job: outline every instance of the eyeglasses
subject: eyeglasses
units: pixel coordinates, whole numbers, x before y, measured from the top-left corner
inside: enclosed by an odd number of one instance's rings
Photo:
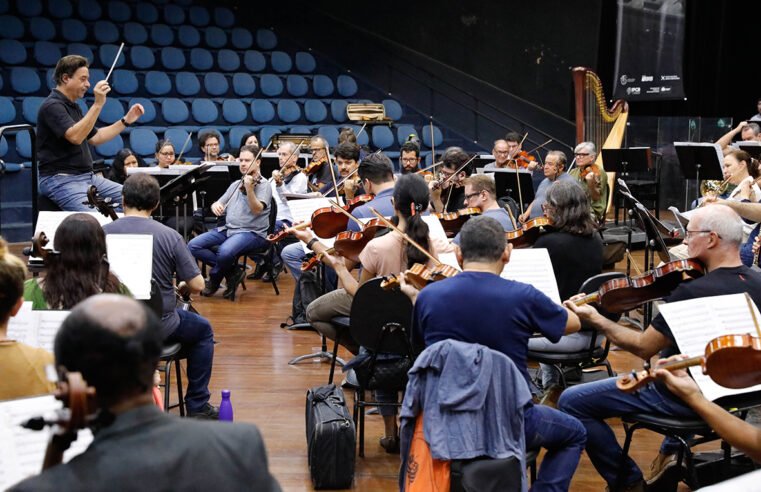
[[[709,234],[713,232],[714,231],[706,230],[686,230],[685,233],[685,238],[688,238],[693,235],[698,234]],[[716,236],[720,237],[718,234]]]
[[[464,197],[466,201],[471,199],[472,198],[481,194],[481,191],[477,192],[464,195]]]
[[[219,147],[219,143],[208,143],[207,142],[206,147]]]
[[[589,153],[575,153],[574,155],[577,157],[583,157],[588,156],[591,154]]]
[[[404,163],[414,163],[418,161],[420,159],[418,158],[403,158],[400,160]]]
[[[175,154],[175,152],[171,151],[169,152],[159,152],[159,155],[167,157],[174,156]]]
[[[493,153],[495,154],[503,155],[507,155],[509,154],[509,150],[498,150]]]
[[[325,149],[323,148],[310,148],[310,151],[314,153],[315,152],[321,151]]]

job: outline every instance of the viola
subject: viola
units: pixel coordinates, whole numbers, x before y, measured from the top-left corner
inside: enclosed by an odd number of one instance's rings
[[[598,182],[601,175],[600,169],[595,165],[589,165],[580,169],[580,173],[579,174],[580,178],[585,179],[590,173],[594,174]]]
[[[308,177],[312,175],[321,169],[323,165],[328,161],[327,157],[322,157],[324,158],[310,162],[303,171]]]
[[[252,165],[259,161],[261,155],[269,149],[273,142],[272,138],[266,148],[260,148],[253,160],[253,163],[242,177],[241,182],[239,189],[241,193],[246,194],[244,178],[246,176],[255,176],[253,186],[256,186],[261,183],[264,178],[261,174],[259,166]]]
[[[333,248],[337,254],[353,261],[359,261],[359,255],[366,245],[376,236],[379,231],[388,229],[378,218],[367,221],[360,232],[347,231],[339,232],[335,239]]]
[[[505,233],[507,241],[517,248],[524,248],[532,246],[546,227],[551,226],[552,223],[550,219],[546,217],[538,217],[528,221],[515,230],[511,231]]]
[[[468,207],[452,212],[434,213],[433,215],[439,219],[448,238],[455,237],[467,220],[474,216],[479,215],[482,213],[481,209],[476,207]]]
[[[192,304],[191,291],[189,287],[186,283],[182,283],[175,287],[176,301],[176,307],[181,310],[185,311],[189,311],[196,314],[199,314]]]
[[[459,271],[455,268],[449,265],[442,264],[430,269],[424,265],[415,262],[408,270],[398,275],[394,274],[385,277],[381,283],[381,288],[385,290],[390,290],[399,287],[400,283],[399,277],[404,276],[405,281],[409,283],[419,290],[423,289],[428,284],[441,280],[455,276]]]
[[[536,163],[536,158],[532,155],[525,151],[521,150],[514,156],[507,161],[507,167],[513,169],[527,169],[532,163]]]
[[[335,206],[319,208],[312,214],[310,223],[312,229],[317,236],[321,238],[330,238],[335,237],[338,233],[346,230],[348,225],[349,217],[341,211],[337,210]],[[374,195],[366,194],[354,198],[341,207],[343,211],[350,213],[359,206],[367,203],[374,199]]]
[[[604,283],[597,292],[585,296],[575,301],[576,306],[591,303],[596,303],[603,309],[611,313],[622,313],[633,309],[643,304],[666,296],[678,286],[686,277],[695,278],[704,275],[704,266],[694,259],[672,261],[639,276],[628,278],[619,278],[610,280]]]
[[[711,340],[706,346],[704,355],[667,363],[657,368],[661,369],[674,370],[700,365],[703,373],[709,376],[718,384],[727,388],[738,389],[750,387],[761,383],[761,339],[748,334],[740,335],[724,335]],[[650,367],[649,363],[645,363],[644,371],[633,371],[629,374],[621,376],[615,385],[624,392],[632,392],[637,390],[655,379],[655,370]]]
[[[92,185],[88,188],[87,195],[87,202],[82,203],[87,205],[91,208],[95,208],[103,215],[110,218],[113,221],[119,219],[114,209],[114,205],[111,201],[111,198],[103,198],[98,195],[96,186]]]

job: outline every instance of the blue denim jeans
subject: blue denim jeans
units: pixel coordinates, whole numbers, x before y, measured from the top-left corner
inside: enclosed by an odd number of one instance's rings
[[[560,398],[558,405],[559,409],[579,419],[586,429],[588,438],[586,448],[587,454],[598,472],[611,488],[615,487],[621,463],[623,452],[612,429],[605,423],[604,419],[640,412],[690,418],[696,418],[696,414],[691,409],[680,402],[666,392],[651,384],[634,393],[625,393],[616,387],[616,377],[571,387],[564,391]],[[628,457],[623,469],[624,476],[621,481],[624,486],[642,480],[642,473],[634,461]],[[670,453],[677,450],[661,447],[662,452]]]
[[[213,284],[218,286],[225,274],[231,270],[237,257],[241,254],[267,248],[267,240],[251,232],[244,232],[232,234],[228,237],[225,231],[215,229],[198,236],[189,242],[188,246],[194,257],[212,266],[209,276],[209,281]],[[210,248],[218,246],[216,252]]]
[[[540,467],[536,480],[530,489],[534,492],[548,491],[559,492],[568,490],[586,442],[587,435],[583,425],[579,420],[552,408],[542,405],[535,405],[530,403],[526,408],[524,418],[526,449],[535,449],[541,447],[547,450]]]
[[[184,349],[188,351],[188,358],[187,369],[188,385],[185,397],[185,403],[188,413],[199,412],[209,400],[210,394],[208,387],[212,371],[214,349],[213,330],[208,320],[192,312],[181,310],[177,310],[180,320],[178,327],[168,336],[166,341],[170,343],[181,343]]]
[[[297,242],[285,246],[280,253],[281,259],[297,283],[301,275],[301,266],[305,253],[301,242]]]
[[[91,185],[96,186],[100,198],[110,198],[112,203],[121,204],[122,198],[122,185],[108,180],[91,172],[79,175],[65,175],[61,174],[39,177],[39,192],[53,201],[64,211],[93,211],[87,204],[87,191]]]

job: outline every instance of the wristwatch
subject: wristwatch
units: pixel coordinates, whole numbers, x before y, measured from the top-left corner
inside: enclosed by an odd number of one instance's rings
[[[124,117],[123,116],[120,120],[122,124],[126,127],[129,127],[131,124],[126,121]]]
[[[317,239],[319,238],[314,237],[307,243],[307,247],[308,249],[313,251],[313,245],[320,240]]]

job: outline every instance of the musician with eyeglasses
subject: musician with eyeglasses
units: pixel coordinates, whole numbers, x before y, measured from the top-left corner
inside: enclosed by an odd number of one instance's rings
[[[416,143],[407,141],[400,148],[400,164],[401,174],[410,174],[420,171],[420,164],[421,160],[420,155],[420,147]]]
[[[545,177],[540,184],[536,191],[534,199],[527,209],[518,218],[522,224],[529,220],[543,216],[543,206],[545,202],[547,191],[552,184],[559,181],[573,181],[573,179],[569,174],[564,172],[567,164],[566,154],[561,151],[549,151],[546,156],[543,168],[543,173]]]
[[[569,171],[569,175],[580,183],[588,196],[593,214],[598,222],[604,222],[607,208],[609,190],[607,174],[602,167],[595,162],[597,155],[597,150],[595,144],[591,142],[582,142],[574,148],[575,167]]]
[[[471,164],[467,164],[470,158],[461,147],[450,147],[444,153],[438,173],[438,179],[428,183],[431,196],[431,207],[434,212],[453,212],[462,208],[464,201],[464,193],[463,182],[471,173]]]

